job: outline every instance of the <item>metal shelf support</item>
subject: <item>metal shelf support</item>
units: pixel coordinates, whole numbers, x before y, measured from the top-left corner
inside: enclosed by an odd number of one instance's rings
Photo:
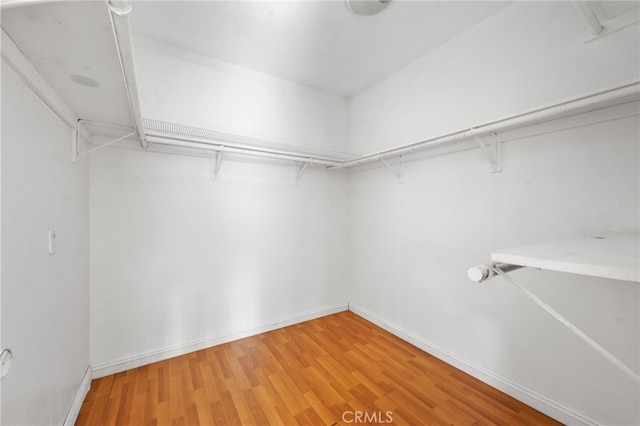
[[[137,132],[132,132],[123,136],[110,141],[106,143],[102,144],[83,152],[77,152],[76,157],[76,163],[80,157],[96,151],[121,141],[127,138],[137,134]],[[76,142],[77,144],[79,132],[76,131]]]
[[[214,180],[219,180],[219,174],[223,157],[224,151],[224,146],[221,146],[219,151],[216,151],[215,157],[211,157],[211,179]]]
[[[398,156],[398,161],[395,167],[385,160],[385,158],[379,155],[379,158],[381,161],[387,168],[397,179],[399,184],[404,184],[403,163],[402,156]]]
[[[552,316],[558,321],[569,329],[573,333],[635,382],[640,384],[640,376],[621,361],[592,339],[585,333],[565,318],[550,306],[513,279],[507,272],[523,268],[524,266],[501,263],[491,263],[470,268],[467,272],[468,278],[475,282],[481,283],[496,276],[500,276],[520,290],[524,295]]]
[[[586,334],[580,329],[560,314],[549,305],[518,283],[505,272],[505,270],[496,264],[491,265],[492,272],[500,276],[520,290],[524,295],[552,316],[588,345],[636,383],[640,384],[640,376],[634,371]]]
[[[303,163],[298,163],[297,167],[297,171],[295,177],[295,185],[297,186],[302,176],[308,167],[311,163],[312,162],[305,162]]]
[[[132,131],[125,135],[100,145],[94,147],[83,152],[80,152],[80,140],[83,131],[88,134],[87,129],[82,126],[84,120],[78,120],[76,128],[72,129],[72,137],[71,146],[72,162],[77,163],[81,157],[116,143],[128,138],[138,133],[136,131]]]
[[[496,173],[502,171],[502,164],[501,145],[498,139],[497,133],[490,133],[492,140],[488,144],[484,142],[480,136],[476,134],[473,134],[473,137],[477,143],[483,151],[486,157],[490,164],[490,169],[491,173]]]

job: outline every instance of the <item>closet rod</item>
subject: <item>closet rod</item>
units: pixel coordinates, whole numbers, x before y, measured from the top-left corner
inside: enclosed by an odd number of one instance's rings
[[[126,93],[135,128],[143,150],[148,147],[141,113],[140,98],[137,86],[133,56],[133,46],[128,14],[131,12],[132,8],[128,0],[107,0],[106,3],[109,10],[115,42],[125,86]]]
[[[289,161],[322,165],[329,170],[348,168],[446,144],[459,141],[483,134],[493,133],[546,121],[563,116],[591,111],[597,107],[610,106],[626,98],[630,101],[637,101],[640,94],[640,80],[608,90],[501,119],[459,131],[367,155],[357,157],[351,160],[345,160],[293,151],[288,151],[233,142],[225,142],[213,137],[199,137],[179,132],[170,136],[160,133],[156,133],[147,129],[145,137],[147,142],[164,145],[213,151],[219,151]]]
[[[509,272],[520,269],[525,268],[524,266],[501,263],[491,263],[489,264],[482,264],[468,269],[467,274],[468,278],[472,281],[480,283],[487,281],[495,276],[495,268],[499,269],[503,272]]]
[[[343,161],[340,165],[328,167],[332,169],[348,168],[376,161],[385,158],[403,155],[416,151],[467,139],[479,134],[496,133],[512,128],[528,125],[548,120],[564,114],[574,112],[606,103],[616,101],[633,95],[636,99],[640,91],[640,82],[638,81],[611,89],[568,101],[533,110],[469,128],[406,145],[362,156],[353,160]]]
[[[301,153],[294,153],[263,148],[230,146],[223,143],[212,143],[212,141],[198,139],[193,137],[183,136],[175,138],[151,134],[147,134],[147,141],[151,143],[163,145],[206,150],[210,151],[230,153],[255,156],[267,158],[322,165],[330,168],[342,164],[340,161],[335,161]]]

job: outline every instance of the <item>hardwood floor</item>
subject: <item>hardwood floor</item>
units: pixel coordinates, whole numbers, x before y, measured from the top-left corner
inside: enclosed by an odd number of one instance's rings
[[[366,423],[476,425],[497,425],[560,424],[550,418],[420,350],[350,312],[343,312],[94,380],[79,415],[76,425],[212,425],[216,424],[269,425],[341,425]]]

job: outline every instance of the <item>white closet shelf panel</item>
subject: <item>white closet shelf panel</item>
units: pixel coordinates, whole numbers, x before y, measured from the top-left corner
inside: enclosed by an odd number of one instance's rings
[[[636,232],[606,232],[597,234],[579,234],[572,237],[527,245],[493,252],[491,257],[494,262],[530,267],[541,269],[579,274],[627,281],[640,282],[640,234]]]

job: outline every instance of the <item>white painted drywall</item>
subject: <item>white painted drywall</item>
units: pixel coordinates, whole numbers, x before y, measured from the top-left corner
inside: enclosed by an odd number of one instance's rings
[[[226,132],[275,142],[279,145],[291,145],[299,147],[326,150],[345,151],[348,137],[347,106],[346,99],[248,69],[218,61],[185,50],[177,49],[149,39],[135,37],[136,63],[143,115],[147,118],[190,126]]]
[[[516,2],[352,99],[349,106],[349,151],[364,154],[464,129],[554,103],[606,89],[625,81],[640,79],[640,26],[636,25],[586,44],[582,40],[587,28],[570,1],[554,2]]]
[[[2,382],[2,424],[41,425],[62,424],[78,391],[89,362],[89,218],[88,163],[72,164],[70,157],[71,130],[3,63],[2,72],[2,344],[12,349],[14,356],[11,370]],[[48,228],[55,229],[57,236],[57,251],[52,255],[48,255]]]
[[[2,154],[2,139],[1,135],[2,121],[0,116],[0,352],[4,350],[5,348],[2,343],[2,277],[2,243],[1,245],[2,225],[1,221],[2,215],[2,207],[1,209],[2,201],[1,191],[2,175],[2,160],[1,162]],[[0,379],[0,424],[2,424],[2,384]],[[0,99],[1,97],[2,89],[2,85],[0,83]]]
[[[578,413],[607,424],[639,424],[639,386],[506,282],[498,278],[480,286],[466,278],[466,268],[490,261],[491,251],[551,239],[577,232],[638,231],[640,218],[639,115],[626,118],[528,137],[503,143],[504,172],[489,174],[489,165],[478,148],[405,163],[405,184],[399,185],[384,167],[351,174],[351,236],[353,251],[349,301],[421,338]],[[515,271],[511,275],[636,371],[640,371],[640,287],[633,283],[534,270]]]
[[[305,172],[298,186],[291,184],[295,166],[223,161],[218,182],[210,180],[210,159],[108,148],[91,156],[91,358],[93,366],[99,368],[141,358],[196,341],[212,340],[231,333],[254,329],[264,325],[346,302],[347,251],[347,175],[312,169]]]
[[[384,167],[353,172],[350,179],[352,257],[349,301],[389,322],[468,361],[579,414],[606,424],[639,424],[640,416],[638,386],[501,278],[480,286],[466,279],[466,268],[489,261],[493,250],[541,241],[577,232],[639,230],[639,121],[636,103],[633,117],[559,131],[556,123],[535,127],[538,134],[503,144],[504,172],[490,175],[489,166],[478,149],[423,159],[405,164],[405,184],[400,186]],[[640,41],[638,25],[583,45],[584,24],[570,2],[518,2],[352,99],[350,103],[350,151],[366,153],[454,131],[640,78]],[[512,275],[637,372],[640,368],[640,289],[636,284],[550,272],[523,270]],[[603,111],[588,116],[596,121],[612,115]]]

